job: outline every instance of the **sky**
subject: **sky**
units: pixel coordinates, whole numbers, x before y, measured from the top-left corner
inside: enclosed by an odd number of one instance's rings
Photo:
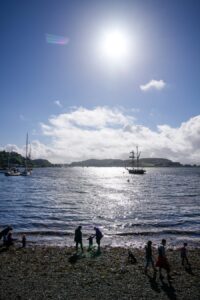
[[[114,158],[127,159],[130,151],[138,145],[142,153],[142,157],[161,157],[184,163],[200,164],[200,14],[200,0],[140,0],[106,1],[86,0],[82,1],[52,0],[0,0],[0,124],[0,150],[16,151],[24,155],[26,134],[28,132],[32,150],[32,158],[44,158],[54,163],[67,163],[92,158]]]

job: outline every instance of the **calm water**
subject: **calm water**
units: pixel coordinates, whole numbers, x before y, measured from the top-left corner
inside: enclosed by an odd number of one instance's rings
[[[7,177],[0,173],[0,228],[8,224],[12,225],[17,236],[23,232],[27,232],[27,239],[32,242],[62,245],[73,244],[73,235],[75,228],[79,224],[83,226],[84,244],[89,233],[93,233],[93,226],[98,225],[104,233],[104,244],[115,245],[129,245],[138,246],[143,245],[149,239],[156,243],[163,237],[167,238],[169,246],[177,246],[183,241],[188,241],[190,246],[199,246],[200,238],[200,168],[158,168],[147,169],[147,175],[130,175],[122,168],[47,168],[43,169],[35,169],[31,177]]]

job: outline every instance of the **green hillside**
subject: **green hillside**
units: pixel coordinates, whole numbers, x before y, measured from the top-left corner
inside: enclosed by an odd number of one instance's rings
[[[21,155],[15,152],[9,152],[11,153],[4,151],[0,151],[0,169],[5,169],[9,167],[20,167],[24,166],[25,162],[25,158]],[[28,159],[28,163],[27,161],[28,166],[32,168],[37,167],[51,167],[52,165],[48,160],[42,159],[36,159],[34,160]]]

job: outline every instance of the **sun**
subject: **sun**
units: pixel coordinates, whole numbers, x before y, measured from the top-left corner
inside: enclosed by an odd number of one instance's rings
[[[105,60],[111,63],[116,64],[120,64],[126,61],[128,58],[130,54],[131,50],[131,45],[130,38],[127,32],[122,29],[117,28],[113,28],[111,29],[105,30],[101,35],[100,37],[98,49],[100,56]]]

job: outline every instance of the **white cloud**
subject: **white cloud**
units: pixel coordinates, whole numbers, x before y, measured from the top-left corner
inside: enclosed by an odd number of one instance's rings
[[[125,116],[122,111],[116,108],[112,109],[105,107],[97,107],[93,110],[89,110],[83,107],[79,107],[69,113],[61,114],[58,116],[52,116],[49,120],[50,125],[53,126],[58,129],[75,127],[95,129],[99,128],[116,126],[123,125],[130,121],[133,121],[134,118],[130,116]],[[49,125],[42,124],[43,129],[48,129]]]
[[[155,90],[162,90],[166,85],[166,83],[162,80],[155,80],[154,79],[150,80],[147,84],[141,85],[140,84],[140,88],[142,91]]]
[[[7,144],[3,149],[8,152],[13,152],[20,153],[21,151],[21,149],[17,146],[13,144]]]
[[[157,130],[152,130],[145,126],[137,124],[134,118],[126,114],[125,110],[117,108],[98,107],[90,110],[82,107],[77,108],[70,112],[50,117],[47,124],[41,123],[42,135],[46,136],[50,142],[44,144],[39,141],[33,141],[32,146],[32,156],[35,158],[45,158],[53,162],[67,163],[92,158],[118,158],[127,159],[131,150],[138,144],[142,152],[142,157],[161,157],[184,163],[195,163],[200,164],[200,115],[196,116],[181,124],[179,127],[175,128],[165,124],[157,126]],[[23,148],[17,151],[23,153]]]
[[[55,100],[57,101],[54,101],[54,105],[55,103],[58,107],[62,108],[62,105],[60,101],[59,100]]]

